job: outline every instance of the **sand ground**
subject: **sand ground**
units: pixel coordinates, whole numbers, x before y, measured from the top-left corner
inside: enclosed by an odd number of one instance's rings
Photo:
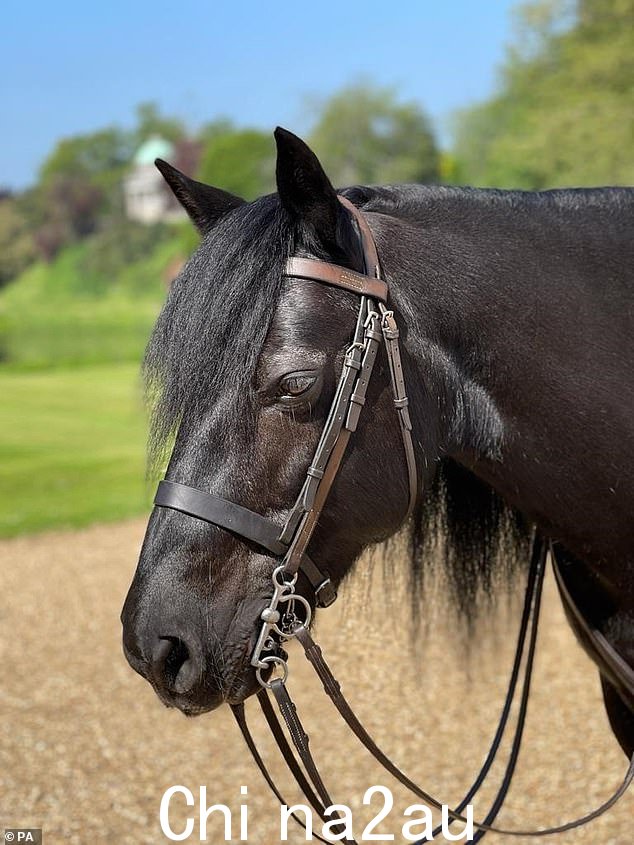
[[[144,524],[134,521],[71,533],[55,533],[0,542],[0,826],[43,827],[45,843],[114,843],[140,845],[170,841],[161,832],[158,816],[162,794],[170,785],[183,784],[197,794],[201,784],[207,787],[209,803],[224,803],[238,812],[241,785],[248,786],[249,843],[279,843],[279,812],[248,755],[227,708],[191,721],[161,706],[147,683],[130,671],[121,653],[119,611],[134,569]],[[363,562],[337,604],[317,620],[316,635],[363,721],[401,765],[430,790],[454,802],[468,785],[487,748],[501,704],[511,661],[518,607],[502,612],[496,624],[485,618],[467,662],[453,616],[433,594],[428,599],[429,632],[411,645],[402,598],[396,588],[386,610],[380,601],[382,572]],[[596,673],[568,630],[551,581],[547,588],[526,739],[517,777],[500,819],[506,826],[555,824],[580,814],[603,800],[624,774],[625,760],[611,735],[604,715]],[[364,789],[382,783],[394,791],[394,810],[378,830],[400,835],[403,810],[414,801],[379,771],[347,733],[299,653],[291,654],[291,684],[318,759],[338,801],[352,805],[360,828],[379,809],[360,806]],[[634,792],[608,815],[581,832],[565,834],[549,841],[565,844],[630,845],[634,840]],[[276,759],[254,706],[253,718],[269,759]],[[209,822],[209,842],[224,842],[219,818]],[[174,830],[182,829],[185,813],[182,802],[170,815]],[[298,800],[279,764],[272,764],[293,800]],[[293,829],[288,841],[306,841]],[[490,836],[491,845],[507,838]],[[486,809],[485,796],[475,807]],[[199,841],[198,830],[188,841]]]

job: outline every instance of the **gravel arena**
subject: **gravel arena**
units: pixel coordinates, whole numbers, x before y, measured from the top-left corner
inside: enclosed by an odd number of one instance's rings
[[[201,785],[207,786],[208,804],[223,803],[234,811],[234,842],[240,841],[237,822],[241,801],[248,803],[249,843],[272,845],[280,841],[279,809],[250,758],[228,708],[192,720],[162,706],[147,683],[130,670],[121,652],[119,614],[135,565],[145,523],[137,521],[48,534],[0,542],[0,643],[3,674],[0,690],[0,827],[42,827],[45,845],[104,843],[142,845],[169,842],[158,823],[161,796],[170,785],[183,784],[197,796]],[[485,612],[468,648],[453,611],[445,606],[440,580],[427,591],[421,634],[412,638],[404,584],[391,589],[387,608],[377,602],[384,567],[368,559],[361,561],[334,608],[317,614],[318,641],[361,719],[393,758],[423,786],[450,803],[459,800],[483,760],[497,722],[511,666],[521,595],[502,602],[495,614]],[[627,763],[607,725],[597,672],[573,639],[549,574],[527,725],[517,776],[498,822],[505,827],[554,825],[581,815],[606,799],[622,777]],[[394,792],[394,809],[378,829],[402,843],[403,810],[416,801],[376,768],[337,716],[298,650],[291,650],[289,683],[312,742],[312,749],[336,800],[353,807],[356,837],[381,806],[376,797],[372,808],[362,806],[363,793],[370,785],[383,784]],[[541,841],[570,845],[633,845],[634,791],[611,812],[586,828]],[[253,702],[248,709],[265,754],[291,803],[298,801]],[[183,830],[188,811],[183,799],[174,799],[169,819],[175,831]],[[217,814],[209,820],[208,842],[224,842],[223,819]],[[485,816],[491,787],[475,800],[475,818]],[[306,842],[303,831],[290,827],[289,842]],[[490,834],[487,842],[532,842]],[[188,842],[200,842],[197,825]],[[239,794],[242,785],[249,787],[246,800]]]

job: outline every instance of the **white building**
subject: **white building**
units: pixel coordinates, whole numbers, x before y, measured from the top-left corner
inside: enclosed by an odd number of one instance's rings
[[[181,219],[185,216],[180,206],[175,202],[160,173],[153,163],[157,157],[167,160],[173,157],[174,147],[170,142],[158,136],[153,136],[143,143],[134,156],[132,168],[124,181],[124,192],[126,213],[129,218],[147,224]]]

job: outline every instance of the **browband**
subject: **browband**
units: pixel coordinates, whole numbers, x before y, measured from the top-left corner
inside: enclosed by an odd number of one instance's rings
[[[305,278],[341,288],[386,303],[388,295],[388,284],[380,279],[371,277],[340,266],[316,259],[292,257],[287,260],[284,273],[287,277],[300,278]]]

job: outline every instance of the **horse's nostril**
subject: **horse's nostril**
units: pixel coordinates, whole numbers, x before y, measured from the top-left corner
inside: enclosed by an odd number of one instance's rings
[[[187,644],[179,637],[164,636],[159,638],[152,656],[152,675],[155,682],[161,689],[171,692],[184,693],[189,691],[195,682],[196,668]]]

